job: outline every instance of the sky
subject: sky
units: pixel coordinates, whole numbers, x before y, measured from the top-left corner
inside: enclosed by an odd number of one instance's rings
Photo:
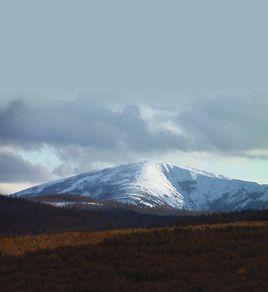
[[[43,182],[104,167],[145,160],[161,161],[191,166],[231,177],[268,183],[268,88],[267,84],[268,64],[267,16],[268,2],[259,0],[254,1],[180,0],[93,1],[65,0],[29,1],[0,1],[0,193],[10,193]]]

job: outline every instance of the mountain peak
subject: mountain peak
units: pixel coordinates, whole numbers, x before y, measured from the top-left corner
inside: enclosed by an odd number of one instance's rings
[[[137,162],[143,164],[144,167],[153,168],[155,168],[162,171],[163,170],[169,171],[174,168],[178,168],[191,172],[193,177],[194,177],[199,174],[200,175],[205,175],[205,176],[217,178],[222,179],[228,179],[230,180],[231,178],[226,177],[222,175],[218,175],[208,171],[195,168],[188,166],[183,165],[175,163],[170,163],[154,161],[146,160],[145,161]]]
[[[124,203],[154,207],[170,207],[178,209],[199,210],[231,210],[249,208],[257,208],[261,207],[268,202],[268,186],[255,183],[232,179],[228,179],[222,176],[218,176],[202,170],[167,163],[150,161],[141,161],[143,162],[132,163],[90,172],[55,181],[45,184],[33,187],[20,192],[15,193],[14,195],[27,197],[52,194],[61,194],[65,193],[87,196],[95,200],[112,200]]]

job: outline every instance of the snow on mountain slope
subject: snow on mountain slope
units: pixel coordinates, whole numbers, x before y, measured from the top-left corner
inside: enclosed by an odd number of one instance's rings
[[[268,185],[261,185],[254,182],[250,182],[226,178],[222,176],[217,176],[213,174],[195,169],[162,163],[141,162],[114,167],[86,173],[71,177],[36,186],[14,194],[18,196],[35,196],[47,194],[52,194],[69,193],[87,196],[97,200],[114,200],[119,202],[153,207],[160,206],[168,206],[179,209],[198,210],[232,210],[248,208],[262,208],[262,206],[268,204]]]

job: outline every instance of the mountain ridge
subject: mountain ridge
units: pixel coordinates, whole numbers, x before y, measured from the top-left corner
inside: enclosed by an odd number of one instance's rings
[[[117,166],[89,172],[39,185],[13,194],[13,195],[29,197],[53,193],[55,194],[68,193],[87,196],[96,200],[112,200],[124,203],[154,207],[167,207],[198,211],[228,211],[240,209],[255,208],[260,208],[268,203],[268,185],[262,185],[258,183],[228,178],[205,171],[183,166],[172,164],[145,161]]]

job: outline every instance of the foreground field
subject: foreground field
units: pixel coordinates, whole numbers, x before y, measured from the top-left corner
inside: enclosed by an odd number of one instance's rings
[[[58,291],[72,291],[76,290],[101,291],[216,291],[268,291],[268,221],[263,221],[219,224],[147,229],[139,229],[98,232],[82,232],[8,238],[0,238],[0,245],[1,256],[0,265],[0,283],[1,291],[47,290]]]

